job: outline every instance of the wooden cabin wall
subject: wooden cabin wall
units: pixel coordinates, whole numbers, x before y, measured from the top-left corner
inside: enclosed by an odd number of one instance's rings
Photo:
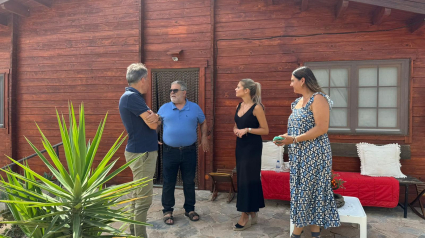
[[[213,117],[213,101],[211,80],[212,44],[211,0],[146,0],[144,3],[144,35],[143,40],[144,54],[143,58],[146,65],[152,69],[169,68],[173,67],[182,68],[197,68],[200,66],[205,68],[205,95],[200,94],[199,97],[204,97],[206,106],[204,112],[209,131],[212,127]],[[211,172],[213,167],[213,154],[210,152],[205,154],[205,169],[206,173]],[[178,62],[173,62],[168,51],[182,50]],[[211,184],[208,182],[204,185],[208,188]],[[204,173],[200,173],[198,177],[204,177]],[[212,140],[210,140],[210,146],[212,152]],[[219,126],[216,121],[215,128]],[[214,157],[214,160],[218,158]]]
[[[17,157],[21,158],[34,153],[25,140],[24,135],[41,149],[40,135],[34,122],[38,124],[53,145],[61,142],[55,109],[64,114],[68,122],[68,102],[72,102],[76,109],[83,101],[86,115],[87,138],[93,138],[97,127],[101,119],[108,113],[106,127],[98,154],[97,162],[105,153],[124,130],[119,114],[118,105],[119,99],[127,85],[125,77],[127,65],[139,61],[139,27],[140,1],[136,0],[71,0],[56,0],[51,8],[32,9],[30,17],[21,20],[19,28],[19,39],[18,46],[19,68],[17,121],[19,148]],[[45,167],[39,159],[29,160],[32,168],[39,172],[46,171]],[[120,158],[118,165],[125,164],[124,153],[125,145],[115,155]],[[129,181],[133,178],[129,169],[127,173],[122,173],[120,179]],[[64,158],[62,146],[60,157]]]
[[[381,143],[411,143],[412,159],[402,161],[402,172],[424,179],[425,157],[421,151],[425,129],[425,106],[421,97],[425,89],[425,48],[424,28],[412,34],[405,28],[394,31],[300,37],[289,36],[319,33],[333,33],[380,30],[405,26],[413,14],[395,10],[382,24],[375,26],[370,23],[376,7],[350,2],[348,9],[343,15],[335,19],[336,0],[325,0],[309,1],[309,10],[301,12],[300,1],[266,0],[147,0],[143,1],[131,0],[114,1],[110,0],[55,0],[52,8],[32,9],[30,17],[19,20],[18,62],[17,123],[18,148],[17,157],[21,158],[33,153],[25,140],[24,135],[40,147],[40,137],[34,124],[35,120],[54,145],[60,141],[55,113],[55,107],[67,117],[68,99],[76,106],[84,101],[86,109],[86,118],[88,137],[92,137],[99,122],[108,110],[107,129],[99,153],[103,154],[124,129],[119,116],[118,101],[124,90],[126,66],[140,60],[139,52],[147,65],[161,65],[165,68],[173,63],[167,52],[178,49],[183,51],[177,64],[185,68],[198,64],[206,64],[206,114],[210,129],[214,118],[214,130],[213,153],[207,153],[207,167],[215,170],[221,168],[233,169],[235,165],[234,151],[235,139],[232,132],[235,108],[240,101],[235,95],[234,89],[241,78],[251,78],[261,83],[263,100],[271,133],[264,140],[286,131],[287,119],[290,113],[290,103],[297,97],[289,86],[291,73],[297,67],[305,62],[318,61],[373,60],[408,58],[412,59],[411,92],[412,98],[411,125],[413,129],[408,138],[397,136],[362,136],[330,135],[331,141],[339,141]],[[357,158],[334,158],[334,170],[359,171],[360,164]],[[131,180],[131,173],[123,173],[118,182]],[[41,162],[31,162],[35,170],[44,171]],[[1,27],[0,32],[0,42],[7,34],[8,28]],[[122,158],[118,164],[123,164],[124,147],[116,154]],[[216,58],[217,68],[212,68],[214,54]],[[0,52],[8,46],[0,45]],[[216,70],[213,84],[212,70]],[[142,35],[138,26],[142,22]],[[252,40],[267,37],[271,39]],[[213,53],[214,43],[217,47]],[[216,6],[211,8],[213,1]]]
[[[271,139],[276,135],[285,133],[287,121],[290,112],[290,103],[298,97],[289,85],[292,70],[305,62],[321,61],[373,60],[392,59],[412,59],[411,89],[413,110],[412,117],[413,134],[407,138],[403,136],[330,135],[331,142],[350,142],[391,143],[395,142],[403,144],[411,140],[412,159],[402,161],[402,172],[425,180],[425,156],[423,149],[425,126],[425,105],[422,96],[425,91],[425,29],[411,34],[407,28],[391,31],[383,32],[310,36],[312,37],[289,36],[326,33],[336,33],[362,31],[375,31],[406,26],[406,23],[414,14],[393,10],[388,18],[380,25],[372,25],[371,20],[376,7],[350,2],[347,11],[339,18],[335,20],[335,8],[337,1],[309,1],[309,10],[301,12],[300,1],[222,0],[218,0],[216,12],[217,64],[215,118],[216,122],[214,146],[214,168],[234,169],[235,165],[234,151],[235,147],[235,137],[232,132],[234,121],[235,106],[241,101],[235,95],[234,89],[240,79],[249,78],[262,83],[262,97],[270,130],[270,134],[262,139]],[[343,171],[360,171],[360,163],[358,158],[333,158],[333,169]],[[252,38],[268,38],[272,39],[250,40]]]
[[[12,41],[11,43],[12,36],[12,32],[11,27],[0,25],[0,72],[5,72],[5,71],[9,72],[11,65],[11,57]],[[12,156],[12,145],[11,128],[9,128],[9,125],[5,125],[5,128],[0,128],[0,156],[1,154],[0,161],[0,167],[3,167],[5,165],[10,164],[10,160],[5,157],[4,155]],[[7,101],[4,108],[6,113],[7,109],[8,111]],[[10,87],[5,88],[7,91]],[[7,118],[5,118],[6,123]]]

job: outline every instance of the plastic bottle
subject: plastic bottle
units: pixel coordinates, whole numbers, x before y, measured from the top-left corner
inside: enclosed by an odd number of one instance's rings
[[[279,172],[277,173],[281,172],[281,167],[282,165],[279,159],[278,159],[276,163],[276,165],[275,172]]]

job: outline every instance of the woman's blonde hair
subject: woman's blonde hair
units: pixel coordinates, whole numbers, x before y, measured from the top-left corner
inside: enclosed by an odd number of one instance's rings
[[[264,106],[261,101],[261,84],[257,82],[255,82],[251,79],[247,78],[248,79],[243,79],[239,82],[241,82],[243,87],[250,90],[250,95],[254,103],[261,105],[263,108],[264,110]]]

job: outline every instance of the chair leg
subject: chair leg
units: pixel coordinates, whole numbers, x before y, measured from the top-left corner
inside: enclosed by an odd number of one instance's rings
[[[212,194],[211,201],[214,201],[217,197],[218,193],[217,188],[216,181],[213,181],[213,185]]]
[[[230,189],[228,197],[227,203],[230,203],[233,199],[235,195],[235,191],[233,183],[233,180],[231,180],[230,187]]]
[[[367,218],[364,218],[360,223],[360,238],[367,238]]]
[[[421,201],[422,196],[425,194],[425,188],[414,200],[413,202],[409,203],[410,208],[411,208],[414,213],[423,219],[425,219],[425,216],[424,207]],[[419,201],[419,205],[422,212],[422,214],[416,209],[414,205]]]

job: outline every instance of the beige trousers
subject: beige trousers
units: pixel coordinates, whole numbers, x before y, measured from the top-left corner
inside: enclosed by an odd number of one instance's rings
[[[133,201],[132,206],[134,210],[134,220],[146,222],[147,218],[147,214],[148,210],[152,203],[153,182],[152,180],[147,183],[147,185],[139,188],[133,191],[133,197],[147,197]],[[152,179],[155,173],[157,159],[158,155],[158,151],[153,151],[151,152],[146,152],[142,157],[138,159],[130,165],[133,175],[133,180],[141,179],[147,177],[148,179]],[[138,225],[134,225],[134,235],[142,237],[147,238],[146,226]],[[127,162],[141,155],[141,153],[133,153],[125,151],[125,157]]]

